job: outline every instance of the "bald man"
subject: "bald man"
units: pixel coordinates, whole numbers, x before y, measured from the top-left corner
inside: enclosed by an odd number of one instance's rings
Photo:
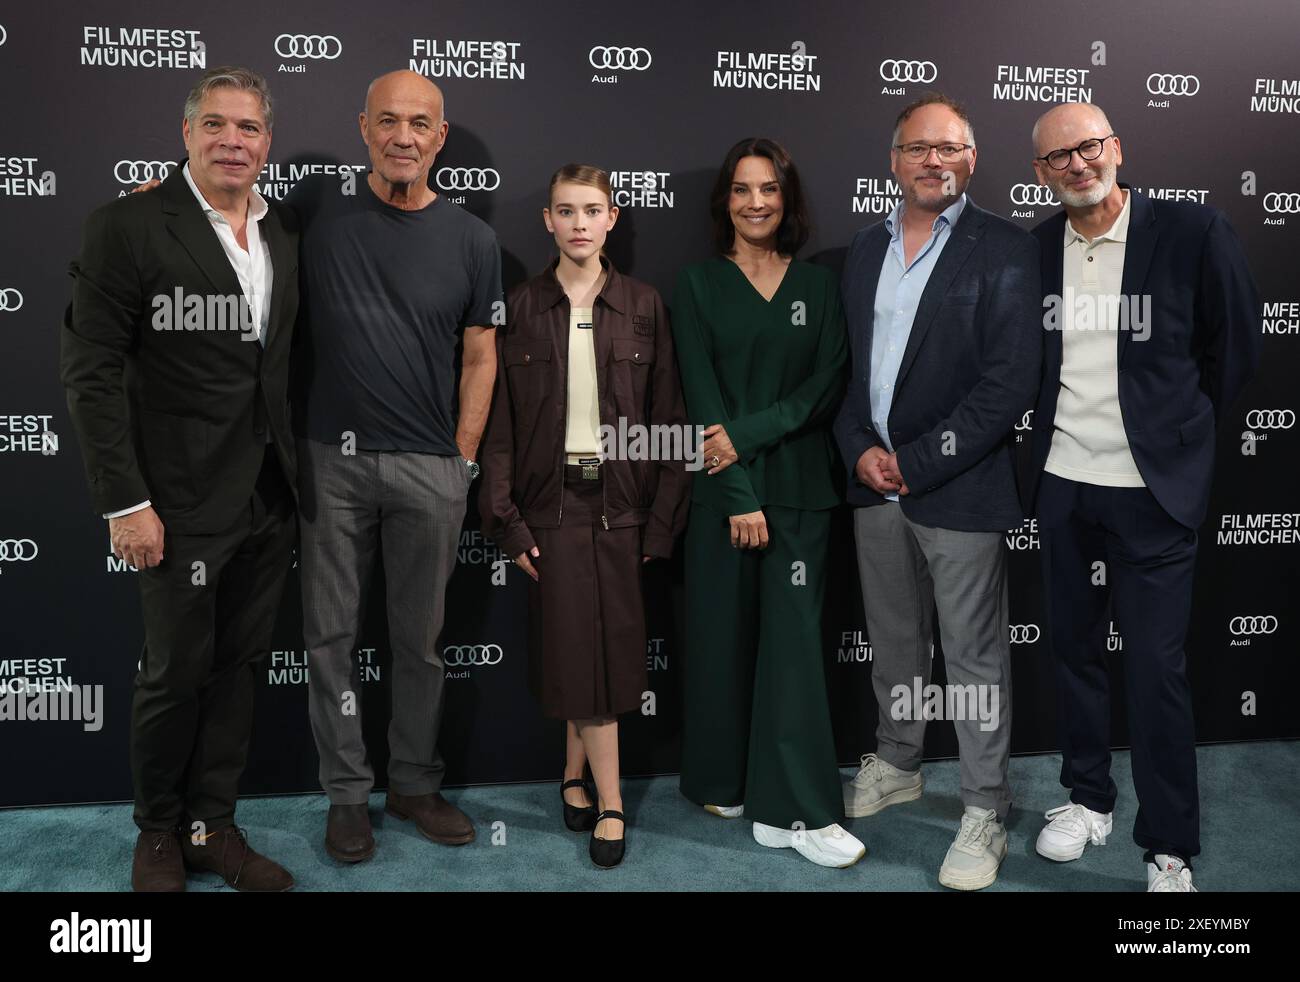
[[[500,252],[491,228],[429,188],[428,174],[449,133],[440,89],[417,73],[399,70],[372,82],[358,123],[372,163],[364,182],[321,175],[303,180],[287,198],[302,220],[302,313],[294,421],[300,458],[301,574],[305,642],[309,653],[310,716],[320,759],[320,780],[330,802],[325,838],[326,852],[341,862],[365,861],[376,849],[367,806],[374,779],[362,735],[360,667],[354,655],[367,586],[382,542],[392,658],[387,813],[411,821],[432,841],[453,845],[474,839],[473,822],[439,794],[445,766],[437,748],[445,672],[437,643],[444,619],[444,601],[497,369],[492,331],[501,309]]]
[[[1132,835],[1144,852],[1151,892],[1192,892],[1191,860],[1199,851],[1199,820],[1193,714],[1183,646],[1190,614],[1198,528],[1205,518],[1214,462],[1215,430],[1256,368],[1261,312],[1256,287],[1238,241],[1222,212],[1199,204],[1154,200],[1115,180],[1123,155],[1119,138],[1102,110],[1089,104],[1067,104],[1046,112],[1034,126],[1034,170],[1065,207],[1033,230],[1041,245],[1045,316],[1044,371],[1034,419],[1030,492],[1039,524],[1048,606],[1049,636],[1058,669],[1063,757],[1062,784],[1071,790],[1069,803],[1049,811],[1036,850],[1056,862],[1079,859],[1088,844],[1105,844],[1117,792],[1110,774],[1110,698],[1104,640],[1107,606],[1122,638],[1132,769],[1139,806]],[[1097,563],[1104,563],[1105,581],[1095,584]]]

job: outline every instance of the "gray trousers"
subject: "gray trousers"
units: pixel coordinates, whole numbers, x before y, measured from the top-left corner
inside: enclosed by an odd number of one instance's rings
[[[446,587],[452,573],[471,477],[460,457],[414,453],[361,451],[345,456],[338,447],[300,439],[299,450],[301,544],[300,563],[305,643],[308,649],[310,718],[320,759],[320,781],[332,804],[364,804],[375,781],[362,736],[360,669],[354,651],[377,546],[381,541],[387,591],[387,615],[392,653],[389,789],[408,796],[439,791],[445,767],[436,745],[444,694],[444,665],[437,643],[444,619]]]
[[[910,521],[897,502],[855,509],[854,518],[859,570],[872,655],[872,678],[879,711],[876,753],[899,770],[916,770],[922,759],[925,724],[924,712],[918,717],[913,693],[929,684],[932,660],[932,610],[937,609],[948,683],[956,698],[943,700],[944,716],[967,716],[954,719],[960,754],[961,797],[964,805],[995,809],[1000,820],[1009,810],[1011,798],[1007,775],[1011,719],[1010,633],[1005,552],[1001,533],[959,531],[921,526]],[[989,709],[983,720],[969,709]],[[995,709],[997,726],[990,728]],[[897,685],[908,689],[905,699]]]

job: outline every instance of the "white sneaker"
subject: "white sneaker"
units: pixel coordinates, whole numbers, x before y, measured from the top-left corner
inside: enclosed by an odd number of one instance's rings
[[[1113,827],[1112,813],[1101,813],[1093,811],[1080,804],[1070,803],[1045,812],[1048,823],[1040,832],[1036,842],[1036,851],[1046,858],[1059,862],[1071,861],[1080,858],[1087,844],[1104,845]]]
[[[842,868],[851,866],[865,855],[867,849],[861,842],[837,824],[814,830],[794,829],[784,829],[753,822],[753,838],[761,845],[774,848],[793,848],[811,862],[825,867]]]
[[[704,807],[706,811],[723,818],[729,819],[740,818],[743,814],[744,808],[743,804],[734,806],[722,806],[707,804]]]
[[[995,881],[998,869],[1007,852],[1007,835],[1003,824],[998,821],[995,810],[966,806],[958,833],[944,860],[939,873],[939,880],[942,885],[959,890],[976,890],[989,886]]]
[[[1156,854],[1154,863],[1147,863],[1148,892],[1198,892],[1192,882],[1192,871],[1186,867],[1182,860],[1168,854]]]
[[[924,784],[919,770],[908,772],[897,768],[873,754],[861,756],[861,767],[857,775],[844,785],[844,802],[847,817],[856,818],[871,816],[889,806],[915,800],[921,796]]]

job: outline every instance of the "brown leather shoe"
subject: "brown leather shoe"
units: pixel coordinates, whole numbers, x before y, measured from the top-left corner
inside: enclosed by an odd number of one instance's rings
[[[186,879],[178,837],[175,830],[160,831],[140,831],[134,851],[132,874],[132,889],[137,892],[185,892]]]
[[[244,830],[232,825],[217,830],[208,834],[203,845],[196,845],[187,837],[181,841],[182,856],[186,867],[193,870],[204,870],[219,873],[230,887],[243,892],[282,892],[292,889],[295,883],[291,874],[277,863],[249,848]]]
[[[325,847],[328,854],[337,861],[348,863],[356,863],[371,858],[376,848],[369,817],[367,804],[329,805],[325,838]]]
[[[475,840],[475,831],[472,822],[466,815],[436,792],[417,796],[404,796],[389,790],[385,804],[385,812],[401,820],[414,819],[420,832],[432,841],[448,845],[463,845]]]

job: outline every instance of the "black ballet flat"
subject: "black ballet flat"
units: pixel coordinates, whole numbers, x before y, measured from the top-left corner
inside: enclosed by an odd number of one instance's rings
[[[615,867],[624,859],[626,844],[626,822],[622,811],[606,810],[600,812],[596,817],[596,824],[605,819],[616,819],[624,823],[624,837],[617,840],[597,838],[595,834],[595,824],[593,825],[589,848],[590,857],[596,866],[607,869]]]
[[[566,826],[570,831],[579,832],[589,832],[594,828],[596,820],[596,809],[594,804],[583,807],[571,805],[564,797],[564,793],[567,789],[577,787],[586,791],[589,800],[595,802],[595,796],[587,782],[582,779],[574,779],[563,783],[561,787],[564,821]]]

